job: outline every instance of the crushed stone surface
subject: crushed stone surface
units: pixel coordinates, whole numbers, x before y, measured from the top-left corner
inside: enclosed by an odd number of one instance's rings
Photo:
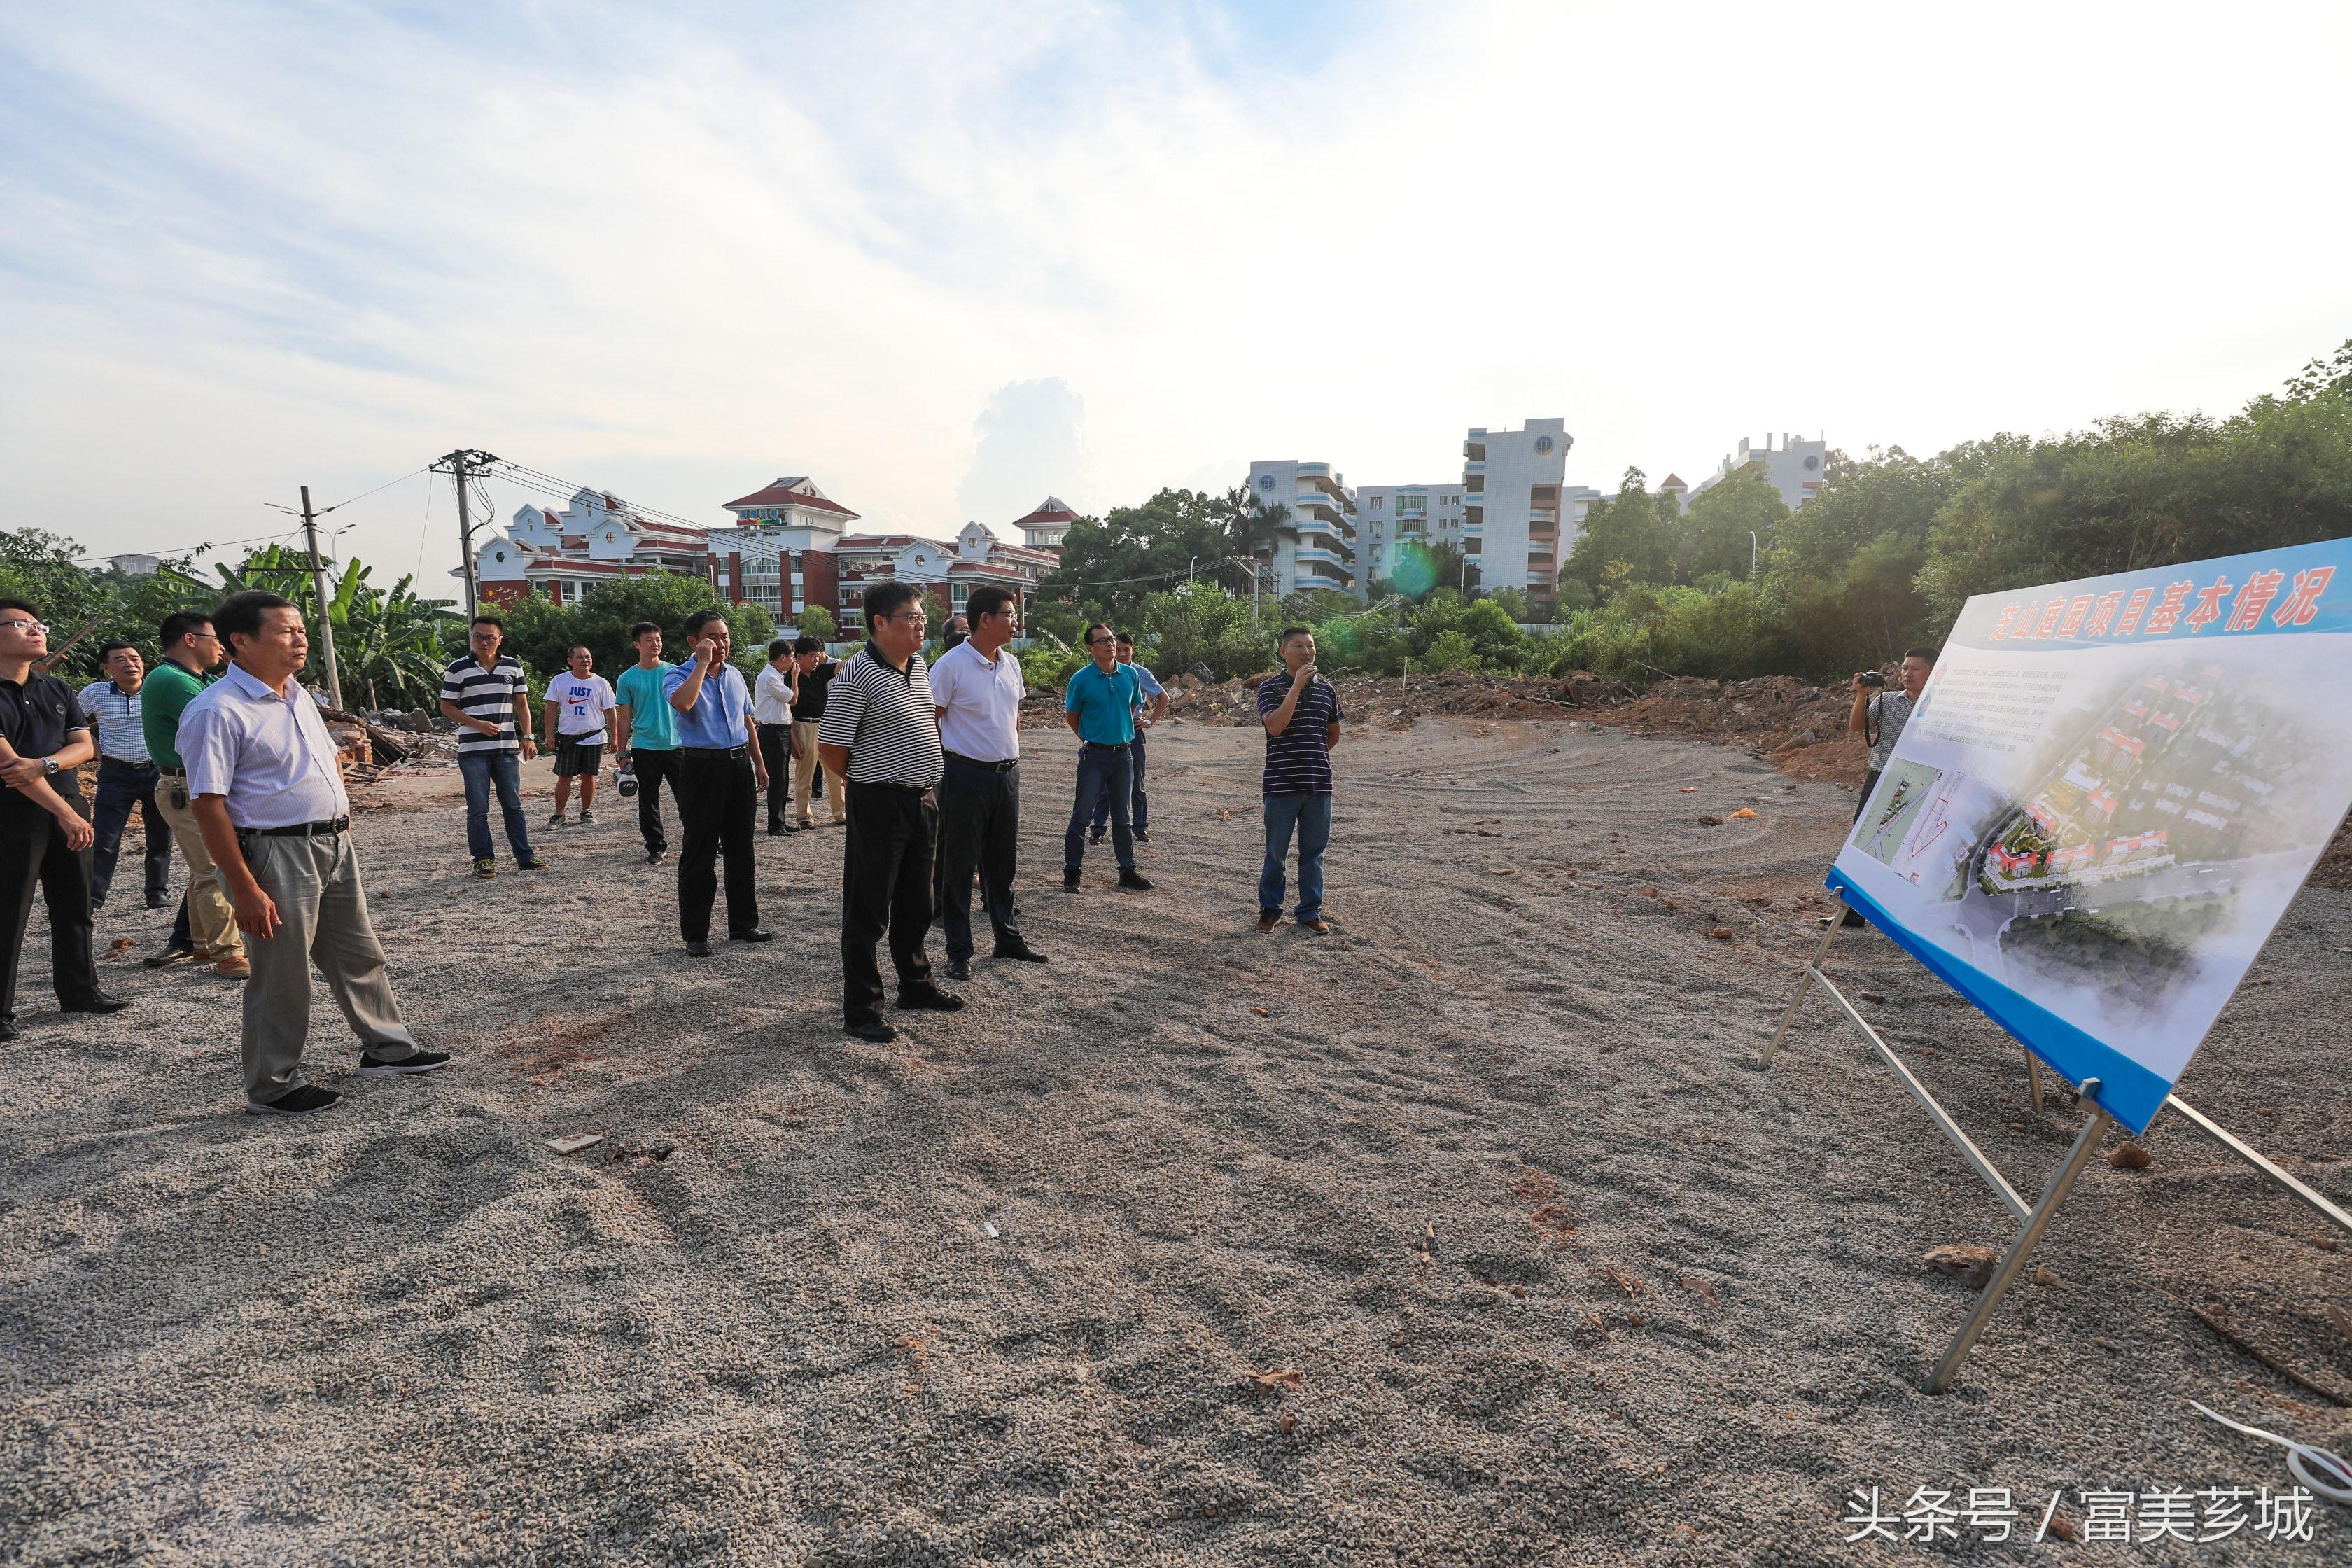
[[[1028,736],[1020,905],[1045,966],[978,961],[962,1014],[900,1016],[901,1039],[877,1047],[838,1031],[839,829],[756,840],[763,921],[780,940],[688,963],[676,936],[674,868],[642,866],[632,804],[604,794],[598,826],[545,831],[546,763],[525,771],[549,874],[470,879],[454,771],[394,772],[363,792],[357,837],[398,992],[421,1039],[458,1058],[432,1078],[369,1079],[322,989],[309,1061],[345,1105],[299,1123],[238,1116],[236,989],[210,973],[140,969],[170,912],[100,911],[102,971],[132,1009],[102,1020],[52,1012],[37,913],[19,1039],[0,1079],[0,1563],[1572,1564],[1972,1561],[2340,1563],[2351,1519],[2321,1504],[2315,1542],[2159,1548],[1843,1544],[1850,1491],[2009,1486],[2032,1518],[2056,1489],[2153,1488],[2289,1485],[2280,1453],[2207,1424],[2185,1401],[2352,1452],[2352,1415],[2268,1371],[2188,1313],[2193,1302],[2313,1379],[2352,1394],[2352,1348],[2325,1310],[2352,1300],[2352,1253],[2322,1220],[2177,1119],[2156,1124],[2146,1170],[2095,1162],[1950,1396],[1917,1392],[1971,1299],[1929,1247],[2005,1245],[2015,1226],[1848,1025],[1814,999],[1766,1075],[1754,1058],[1795,987],[1853,795],[1730,748],[1610,727],[1361,711],[1339,752],[1328,936],[1252,930],[1261,836],[1255,734],[1206,722],[1154,734],[1148,895],[1115,892],[1107,849],[1066,896],[1057,864],[1076,742],[1050,729]],[[2343,1047],[2352,897],[2307,889],[2183,1083],[2184,1095],[2340,1202],[2352,1198]],[[1874,931],[1833,945],[1829,969],[2021,1190],[2038,1192],[2077,1125],[2062,1095],[2034,1114],[2020,1050]],[[589,1131],[604,1140],[566,1158],[547,1140]]]

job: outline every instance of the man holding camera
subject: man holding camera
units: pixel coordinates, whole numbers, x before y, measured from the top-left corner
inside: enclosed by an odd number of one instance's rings
[[[1906,651],[1900,668],[1900,685],[1890,689],[1885,677],[1877,671],[1858,672],[1853,679],[1853,700],[1849,720],[1849,732],[1864,736],[1870,746],[1868,768],[1853,816],[1857,822],[1894,752],[1907,721],[1918,709],[1934,666],[1936,649],[1917,646]],[[1859,914],[1848,909],[1842,921],[1846,926],[1860,926],[1866,923]]]

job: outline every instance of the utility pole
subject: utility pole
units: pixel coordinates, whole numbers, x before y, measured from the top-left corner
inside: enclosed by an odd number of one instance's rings
[[[470,617],[478,610],[478,589],[475,554],[471,542],[472,527],[467,479],[498,460],[494,455],[477,449],[457,449],[433,462],[431,471],[452,474],[456,484],[460,523],[462,563],[466,590],[467,612]]]
[[[300,486],[302,520],[308,545],[317,610],[317,621],[314,629],[321,646],[330,704],[340,710],[344,707],[331,616],[331,600],[328,592],[326,574],[320,555],[314,514],[308,485]]]

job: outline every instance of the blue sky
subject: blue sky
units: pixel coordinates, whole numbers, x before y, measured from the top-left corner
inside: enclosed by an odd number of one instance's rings
[[[1559,414],[1577,437],[1570,478],[1608,489],[1627,465],[1696,479],[1740,438],[1786,429],[1925,451],[2000,429],[2053,430],[2143,407],[2230,409],[2352,333],[2336,107],[2352,28],[2341,5],[2116,6],[1726,6],[1106,4],[782,5],[95,4],[0,8],[0,441],[14,516],[112,551],[257,534],[302,482],[338,500],[468,444],[698,519],[779,473],[806,472],[878,524],[934,530],[1012,518],[1050,489],[1095,510],[1172,485],[1231,485],[1255,457],[1325,458],[1359,483],[1431,479],[1455,470],[1463,428]],[[450,499],[417,479],[352,506],[347,544],[398,568],[455,563]]]

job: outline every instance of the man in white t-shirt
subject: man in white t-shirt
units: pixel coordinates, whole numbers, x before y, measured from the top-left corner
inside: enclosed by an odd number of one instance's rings
[[[768,659],[756,679],[753,694],[753,716],[768,779],[767,832],[772,836],[797,830],[798,826],[788,819],[787,809],[791,801],[790,763],[799,752],[793,730],[793,705],[797,695],[799,673],[792,638],[777,637],[767,646]]]
[[[1018,631],[1018,607],[1008,590],[987,585],[972,590],[967,608],[970,638],[949,649],[929,671],[944,755],[944,770],[938,788],[940,830],[940,905],[944,913],[949,976],[968,980],[973,947],[969,905],[975,868],[994,934],[994,957],[1045,963],[1026,942],[1015,923],[1013,891],[1017,847],[1020,746],[1016,721],[1026,687],[1018,658],[1006,647]]]
[[[604,677],[593,673],[593,653],[583,644],[569,649],[567,671],[548,682],[543,706],[547,747],[554,754],[555,804],[550,827],[563,827],[572,783],[578,778],[581,802],[580,824],[594,824],[593,806],[599,770],[608,737],[617,751],[615,693]]]

